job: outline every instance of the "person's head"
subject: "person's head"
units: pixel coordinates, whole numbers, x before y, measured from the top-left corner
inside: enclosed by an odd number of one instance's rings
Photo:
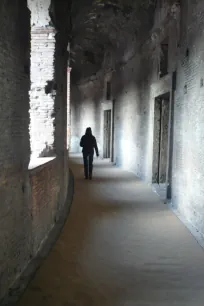
[[[86,133],[84,134],[88,135],[92,135],[92,131],[90,127],[89,126],[86,130]]]

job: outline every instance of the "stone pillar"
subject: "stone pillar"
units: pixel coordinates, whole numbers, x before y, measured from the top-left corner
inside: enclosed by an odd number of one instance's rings
[[[67,69],[67,149],[71,148],[70,147],[71,135],[71,115],[70,98],[70,79],[71,69],[69,66]]]
[[[54,27],[50,26],[50,19],[49,12],[50,0],[29,0],[29,7],[31,11],[31,78],[30,101],[30,135],[31,155],[31,159],[46,156],[52,156],[54,153],[54,108],[56,89],[54,78],[55,68],[54,70],[55,48],[55,31]]]
[[[0,0],[0,7],[0,94],[0,188],[0,239],[1,243],[0,252],[0,305],[10,304],[1,300],[6,296],[12,296],[12,286],[18,277],[25,268],[30,259],[30,250],[32,246],[31,235],[31,225],[30,206],[28,202],[29,197],[28,176],[28,165],[30,156],[29,139],[29,116],[28,112],[29,108],[29,97],[30,77],[29,73],[30,61],[30,13],[27,7],[26,1],[12,1]]]

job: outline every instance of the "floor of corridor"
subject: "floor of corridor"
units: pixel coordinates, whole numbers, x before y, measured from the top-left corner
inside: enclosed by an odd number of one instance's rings
[[[80,157],[73,157],[71,167],[75,177],[75,194],[70,214],[60,237],[48,257],[39,270],[17,306],[131,306],[165,306],[169,305],[184,306],[204,306],[204,252],[185,227],[167,207],[161,202],[148,186],[136,179],[134,175],[116,168],[104,161],[95,161],[94,181],[84,181],[83,176],[83,170]]]

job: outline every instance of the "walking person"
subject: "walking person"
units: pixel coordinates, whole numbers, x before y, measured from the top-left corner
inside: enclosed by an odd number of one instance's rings
[[[95,148],[96,156],[99,157],[99,154],[96,139],[92,134],[92,131],[90,127],[86,129],[85,135],[82,136],[80,143],[80,146],[84,149],[82,149],[84,165],[84,173],[85,179],[92,179],[93,163],[94,150]]]

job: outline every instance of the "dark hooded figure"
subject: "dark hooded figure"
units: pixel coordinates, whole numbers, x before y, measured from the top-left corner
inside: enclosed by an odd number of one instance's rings
[[[80,142],[80,146],[84,149],[82,149],[84,164],[84,171],[85,179],[92,179],[93,162],[94,150],[94,148],[97,156],[98,158],[99,154],[96,139],[92,134],[92,131],[90,127],[86,129],[86,132],[84,136],[83,135]]]

